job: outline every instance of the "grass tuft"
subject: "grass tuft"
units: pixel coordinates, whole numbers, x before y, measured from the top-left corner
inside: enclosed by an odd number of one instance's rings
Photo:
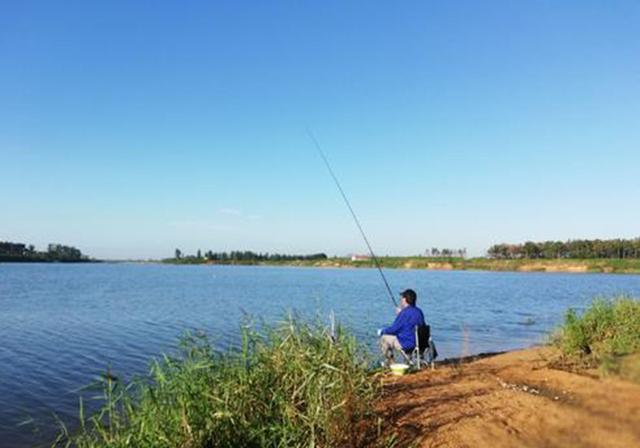
[[[373,410],[372,403],[379,393],[379,386],[367,370],[367,361],[359,354],[364,352],[349,333],[339,327],[333,339],[322,326],[291,318],[280,325],[258,332],[249,327],[243,328],[241,349],[224,353],[215,353],[205,336],[186,335],[182,340],[180,354],[175,357],[165,356],[151,365],[149,376],[125,384],[109,372],[100,380],[102,408],[86,419],[81,406],[80,423],[75,433],[63,432],[54,445],[86,448],[111,447],[308,447],[365,446]]]
[[[581,314],[572,309],[567,312],[564,323],[555,334],[553,341],[567,358],[585,367],[599,367],[606,373],[624,374],[624,370],[629,371],[635,371],[635,363],[628,363],[634,354],[640,353],[640,301],[625,296],[612,299],[595,299],[587,309]]]

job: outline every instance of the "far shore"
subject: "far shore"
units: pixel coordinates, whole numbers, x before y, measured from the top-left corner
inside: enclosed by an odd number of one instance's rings
[[[598,273],[621,274],[640,274],[640,259],[525,259],[455,258],[415,257],[380,257],[379,262],[381,267],[387,269],[419,269],[438,271],[474,271],[507,272],[564,273]],[[268,266],[328,268],[376,268],[373,259],[354,259],[342,257],[335,257],[318,260],[256,261],[250,260],[241,260],[215,261],[190,257],[186,259],[140,260],[101,260],[93,259],[71,260],[19,259],[0,259],[0,263],[124,263],[147,264],[202,265]]]
[[[16,257],[2,256],[0,259],[0,263],[23,263],[27,264],[32,263],[44,263],[48,264],[57,263],[70,264],[93,263],[100,263],[104,262],[103,260],[91,259],[73,259],[69,260],[63,259],[49,259],[45,257],[34,257],[30,258],[24,257]]]
[[[458,270],[507,272],[576,273],[605,273],[628,274],[640,274],[640,259],[520,259],[460,258],[410,257],[381,257],[379,260],[381,267],[389,269],[419,269],[449,271]],[[350,258],[336,257],[319,260],[256,261],[245,260],[241,261],[227,261],[223,262],[206,260],[191,259],[187,260],[168,259],[161,262],[171,264],[187,264],[285,266],[331,268],[372,268],[376,266],[372,259],[360,259],[354,260]]]

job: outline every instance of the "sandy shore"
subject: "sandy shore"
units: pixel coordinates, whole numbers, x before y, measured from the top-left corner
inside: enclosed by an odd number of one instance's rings
[[[555,349],[544,347],[517,351],[489,357],[459,365],[441,365],[432,370],[426,369],[418,373],[400,377],[384,376],[384,396],[378,407],[384,418],[384,434],[395,437],[397,447],[617,447],[623,448],[640,447],[640,385],[622,380],[568,372],[551,367],[556,354]]]

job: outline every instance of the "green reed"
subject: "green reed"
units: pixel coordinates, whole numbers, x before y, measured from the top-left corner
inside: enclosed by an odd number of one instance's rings
[[[626,296],[611,299],[596,298],[585,311],[580,314],[571,309],[566,313],[564,323],[553,337],[553,341],[568,358],[581,363],[587,367],[601,367],[606,373],[626,373],[619,370],[624,367],[628,372],[637,370],[636,366],[630,365],[628,361],[632,360],[634,365],[639,363],[628,356],[640,354],[640,301]]]
[[[248,326],[243,327],[241,349],[220,353],[214,351],[206,337],[189,335],[183,338],[179,355],[174,357],[166,356],[152,363],[149,375],[126,384],[109,372],[100,380],[102,408],[87,418],[81,400],[79,429],[72,433],[63,428],[53,446],[102,447],[308,447],[366,446],[373,416],[372,403],[381,389],[367,369],[368,363],[354,338],[340,327],[332,338],[321,325],[290,318],[281,324],[258,332]]]

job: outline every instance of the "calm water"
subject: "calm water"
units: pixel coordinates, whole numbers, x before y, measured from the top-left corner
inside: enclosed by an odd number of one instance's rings
[[[79,388],[89,383],[108,366],[126,377],[145,372],[150,357],[173,348],[180,334],[187,329],[203,329],[222,347],[235,343],[239,323],[245,313],[276,322],[290,308],[308,315],[328,316],[330,310],[360,338],[374,344],[376,329],[391,322],[393,312],[378,274],[373,270],[206,266],[180,266],[117,264],[70,265],[50,264],[0,264],[0,447],[30,446],[52,437],[52,413],[72,424],[77,414]],[[466,272],[444,272],[409,270],[387,270],[390,283],[398,290],[412,286],[418,293],[418,301],[433,328],[434,338],[442,357],[526,347],[541,341],[546,333],[558,323],[567,307],[583,307],[593,296],[625,293],[640,296],[640,276]],[[31,417],[39,424],[16,425]]]

